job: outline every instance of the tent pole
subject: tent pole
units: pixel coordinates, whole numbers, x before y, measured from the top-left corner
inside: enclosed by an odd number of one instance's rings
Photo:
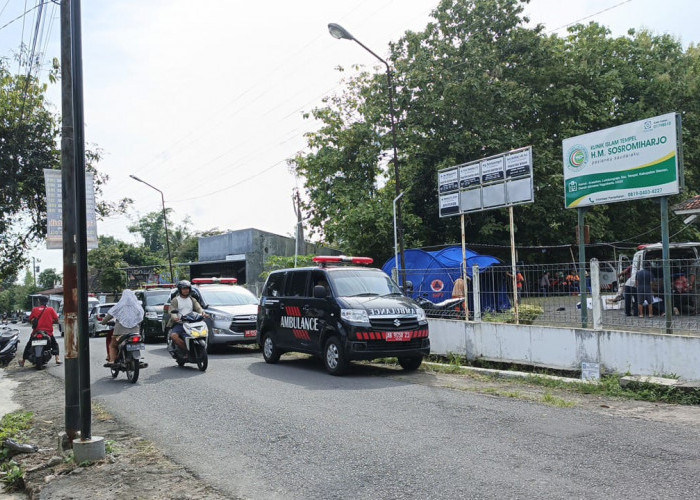
[[[461,231],[462,253],[462,277],[464,285],[464,299],[465,321],[469,321],[468,293],[469,288],[467,280],[467,261],[466,252],[465,229],[465,221],[464,214],[461,214]]]

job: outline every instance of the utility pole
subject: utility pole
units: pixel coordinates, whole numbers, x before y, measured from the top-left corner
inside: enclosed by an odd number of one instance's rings
[[[71,444],[75,438],[80,424],[79,387],[79,362],[76,338],[77,327],[77,287],[76,244],[74,238],[76,231],[76,215],[75,210],[76,200],[74,170],[74,140],[71,62],[70,0],[61,0],[61,71],[62,93],[62,152],[61,161],[62,165],[63,255],[64,296],[65,380],[65,431]]]
[[[73,100],[72,104],[74,133],[75,210],[76,231],[74,235],[76,239],[77,287],[77,316],[79,355],[79,383],[80,423],[81,439],[73,443],[74,458],[77,464],[86,460],[93,461],[105,458],[105,443],[102,437],[92,436],[91,425],[90,357],[88,327],[87,232],[84,119],[81,16],[81,0],[71,0],[70,7],[71,57],[72,92]]]

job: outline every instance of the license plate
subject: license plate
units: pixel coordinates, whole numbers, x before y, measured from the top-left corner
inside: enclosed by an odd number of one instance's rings
[[[244,337],[256,337],[257,335],[257,330],[245,330],[244,335]]]
[[[386,337],[386,342],[393,342],[410,341],[411,337],[410,332],[406,331],[407,332],[387,332]]]
[[[32,343],[32,345],[37,346],[46,345],[48,344],[48,340],[33,340]]]
[[[126,350],[129,351],[145,350],[145,345],[141,344],[129,344],[126,346]]]

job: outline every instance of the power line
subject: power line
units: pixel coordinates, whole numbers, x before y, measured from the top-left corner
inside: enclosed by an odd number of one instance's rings
[[[633,0],[625,0],[623,1],[604,9],[566,24],[554,29],[547,32],[547,34],[550,34],[561,29],[567,28],[574,25],[603,13],[607,12],[627,3],[631,2]]]

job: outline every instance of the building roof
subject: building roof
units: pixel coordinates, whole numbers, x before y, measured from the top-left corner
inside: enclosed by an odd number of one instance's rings
[[[673,207],[673,211],[678,214],[700,214],[700,195],[695,196]]]

